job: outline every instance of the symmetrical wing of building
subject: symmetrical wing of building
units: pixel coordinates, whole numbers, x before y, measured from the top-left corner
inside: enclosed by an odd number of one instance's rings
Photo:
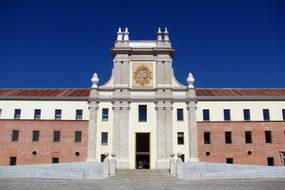
[[[170,157],[179,155],[186,162],[211,162],[266,165],[284,165],[285,157],[285,89],[245,89],[223,88],[194,88],[194,78],[190,72],[187,80],[188,86],[181,85],[175,78],[172,65],[175,51],[172,47],[167,30],[157,32],[157,39],[152,41],[137,41],[129,40],[128,31],[123,32],[119,29],[115,46],[111,51],[113,58],[112,76],[106,84],[99,86],[99,79],[96,72],[92,78],[92,87],[88,89],[0,89],[0,165],[6,165],[89,161],[102,161],[107,154],[115,156],[118,168],[168,168]]]

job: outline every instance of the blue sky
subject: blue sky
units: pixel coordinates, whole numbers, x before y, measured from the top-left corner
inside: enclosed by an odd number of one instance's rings
[[[158,27],[168,27],[172,44],[177,51],[173,61],[176,78],[185,85],[188,72],[192,72],[196,79],[196,87],[254,87],[261,88],[285,87],[285,0],[218,0],[160,1],[146,0],[142,1],[128,0],[121,1],[55,0],[38,0],[32,1],[0,0],[0,88],[49,88],[90,87],[90,79],[94,71],[98,73],[101,85],[107,81],[111,75],[112,61],[110,50],[113,46],[118,26],[124,27],[128,26],[131,40],[150,39],[156,39],[156,32]]]

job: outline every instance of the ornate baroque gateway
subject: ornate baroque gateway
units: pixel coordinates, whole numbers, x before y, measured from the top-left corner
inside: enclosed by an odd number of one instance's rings
[[[99,85],[99,78],[96,72],[92,78],[92,88],[86,89],[0,89],[0,164],[4,165],[90,161],[102,161],[106,155],[115,156],[117,163],[117,168],[139,169],[144,168],[169,168],[169,159],[178,155],[186,162],[211,162],[268,165],[284,165],[285,149],[285,89],[232,89],[194,88],[194,76],[190,72],[187,79],[187,86],[180,84],[175,78],[172,64],[175,51],[172,47],[167,29],[162,32],[159,28],[156,40],[144,41],[129,40],[129,33],[127,29],[123,32],[119,29],[114,47],[111,51],[113,62],[112,76],[106,84]]]
[[[171,46],[167,29],[164,32],[158,31],[156,41],[130,41],[127,28],[123,34],[119,28],[115,45],[111,51],[113,56],[114,66],[111,78],[109,82],[101,87],[97,87],[97,82],[93,84],[94,88],[91,89],[89,101],[90,109],[90,115],[97,115],[101,113],[97,110],[102,106],[112,111],[112,116],[110,113],[110,127],[102,128],[98,126],[105,126],[105,121],[95,123],[96,119],[89,120],[89,132],[88,156],[87,160],[99,160],[102,153],[107,152],[116,154],[117,164],[117,168],[168,168],[170,155],[174,152],[183,152],[184,160],[198,161],[197,136],[197,124],[195,116],[196,114],[196,98],[194,88],[190,87],[194,81],[189,79],[189,89],[177,82],[174,76],[172,66],[172,60],[175,51]],[[110,135],[112,145],[107,147],[97,145],[103,142],[101,142],[92,135],[97,132],[102,133],[105,129]],[[182,122],[177,122],[173,113],[177,108],[181,108],[185,110],[182,114],[186,114],[188,119],[183,120]],[[184,125],[179,132],[179,136],[176,135],[176,124]],[[95,74],[92,81],[98,81]],[[178,137],[179,144],[173,143]],[[100,128],[99,132],[96,128]]]

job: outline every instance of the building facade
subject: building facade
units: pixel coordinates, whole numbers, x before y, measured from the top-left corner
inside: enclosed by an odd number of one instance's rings
[[[113,58],[113,64],[112,75],[107,83],[99,86],[99,79],[96,72],[92,78],[92,87],[88,89],[0,89],[0,165],[6,165],[90,161],[102,161],[107,153],[115,157],[117,161],[117,168],[147,168],[152,169],[169,167],[169,159],[174,155],[180,155],[184,162],[211,162],[268,165],[284,165],[285,153],[285,89],[203,89],[194,87],[194,78],[190,72],[187,81],[187,86],[180,84],[175,78],[172,65],[175,51],[172,47],[167,29],[163,32],[159,29],[157,33],[157,39],[150,41],[139,41],[129,40],[129,34],[127,29],[123,32],[119,29],[114,47],[111,51]]]

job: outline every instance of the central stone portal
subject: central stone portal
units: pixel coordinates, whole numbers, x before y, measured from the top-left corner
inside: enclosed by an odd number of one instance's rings
[[[136,168],[139,169],[149,169],[150,167],[150,133],[136,133]]]

